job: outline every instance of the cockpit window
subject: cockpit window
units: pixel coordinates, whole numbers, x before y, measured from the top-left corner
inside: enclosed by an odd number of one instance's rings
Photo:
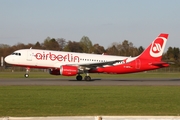
[[[22,56],[21,55],[21,53],[17,53],[15,52],[10,55]]]

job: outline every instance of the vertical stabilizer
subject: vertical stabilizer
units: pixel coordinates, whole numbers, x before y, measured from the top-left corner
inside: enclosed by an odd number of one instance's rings
[[[143,51],[145,52],[143,52],[139,55],[139,59],[151,59],[157,61],[161,61],[162,55],[163,54],[166,43],[167,42],[168,34],[164,33],[161,33],[148,47]]]

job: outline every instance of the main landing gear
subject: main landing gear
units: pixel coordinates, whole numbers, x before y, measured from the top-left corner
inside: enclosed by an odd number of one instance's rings
[[[85,77],[84,78],[85,81],[91,81],[91,78],[88,73],[87,73]],[[79,73],[76,77],[77,82],[78,81],[81,81],[82,79],[82,77]]]

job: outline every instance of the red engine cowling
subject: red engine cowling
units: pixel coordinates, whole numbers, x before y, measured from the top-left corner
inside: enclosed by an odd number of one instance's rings
[[[73,76],[77,74],[78,74],[78,68],[76,66],[72,66],[64,65],[60,67],[60,74],[66,76]]]
[[[73,76],[77,74],[78,74],[78,68],[76,66],[72,66],[64,65],[59,68],[61,69],[49,69],[49,73],[52,75],[60,75],[69,76]]]

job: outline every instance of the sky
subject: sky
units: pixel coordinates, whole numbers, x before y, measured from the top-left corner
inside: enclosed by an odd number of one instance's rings
[[[171,46],[172,47],[180,47],[180,0],[0,0],[0,44],[4,44],[13,45],[20,43],[28,44],[29,43],[35,44],[37,42],[43,43],[47,37],[54,38],[63,38],[67,40],[75,41],[79,42],[82,37],[85,36],[89,37],[93,44],[99,43],[98,44],[107,48],[112,45],[113,42],[121,43],[125,40],[132,42],[135,47],[143,46],[145,48],[161,33],[169,33],[169,38],[167,42],[166,49]]]

